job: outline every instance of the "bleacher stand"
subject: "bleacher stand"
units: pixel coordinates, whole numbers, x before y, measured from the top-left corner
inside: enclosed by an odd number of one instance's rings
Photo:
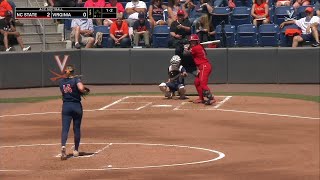
[[[294,8],[291,6],[279,6],[281,7],[276,7],[275,10],[274,23],[279,25],[286,20],[289,20],[295,18],[296,15],[295,12]]]
[[[234,47],[236,44],[236,29],[234,25],[228,25],[229,24],[225,25],[218,25],[215,30],[216,31],[215,38],[222,41],[221,45],[223,46],[230,47]],[[225,34],[225,42],[223,42],[224,38],[223,37]],[[224,26],[224,33],[222,28]]]
[[[279,30],[279,26],[275,24],[264,24],[260,26],[259,27],[258,41],[260,46],[273,46],[275,47],[279,45],[279,36],[280,32]]]
[[[252,47],[257,46],[257,27],[252,24],[242,24],[244,25],[239,25],[237,29],[237,45],[240,46],[250,46]]]
[[[95,35],[99,32],[102,33],[102,38],[101,47],[106,48],[108,48],[108,38],[110,38],[110,27],[104,26],[94,26],[95,37],[97,36]],[[95,44],[97,44],[96,42]],[[97,43],[97,40],[96,41]]]
[[[218,7],[214,8],[214,9],[212,13],[212,22],[214,27],[215,27],[221,24],[222,22],[226,24],[229,24],[230,22],[231,9],[228,7]]]
[[[170,27],[166,25],[162,25],[154,27],[153,31],[152,36],[153,47],[156,48],[168,48],[169,39],[170,33]]]
[[[252,7],[253,1],[251,0],[234,0],[234,2],[237,8],[238,7]]]
[[[251,17],[251,8],[249,7],[235,7],[233,10],[231,17],[231,24],[235,26],[236,28],[238,25],[245,24],[250,24],[252,22]]]

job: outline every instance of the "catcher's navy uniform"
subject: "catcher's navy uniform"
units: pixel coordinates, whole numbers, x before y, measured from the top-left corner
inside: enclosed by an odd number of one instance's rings
[[[181,73],[186,72],[186,70],[181,64],[178,68],[172,65],[170,65],[168,69],[168,73],[170,80],[170,81],[165,84],[170,88],[171,93],[172,92],[178,91],[179,87],[180,86],[184,86],[184,77],[181,76]]]
[[[78,146],[79,148],[81,134],[80,130],[83,112],[81,101],[81,93],[78,88],[77,84],[82,81],[77,77],[73,77],[75,78],[64,78],[60,80],[59,84],[61,93],[62,93],[63,102],[62,111],[62,126],[61,145],[65,147],[71,122],[72,118],[73,120],[74,140],[75,148],[74,150],[78,151]]]

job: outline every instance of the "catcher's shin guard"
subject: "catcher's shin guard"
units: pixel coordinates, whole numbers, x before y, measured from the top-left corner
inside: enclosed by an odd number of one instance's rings
[[[185,96],[186,90],[184,85],[180,85],[178,86],[178,90],[180,97],[178,98],[182,99],[185,99],[186,97]]]
[[[209,90],[204,90],[203,92],[203,96],[207,98],[206,102],[205,100],[205,105],[211,105],[216,102],[213,96]]]

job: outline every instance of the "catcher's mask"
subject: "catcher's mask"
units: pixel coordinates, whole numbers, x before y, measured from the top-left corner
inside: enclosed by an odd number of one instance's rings
[[[67,65],[65,69],[65,73],[68,75],[69,75],[73,74],[75,69],[73,65]]]
[[[177,67],[180,65],[181,59],[178,55],[175,55],[171,58],[170,63],[171,65]]]

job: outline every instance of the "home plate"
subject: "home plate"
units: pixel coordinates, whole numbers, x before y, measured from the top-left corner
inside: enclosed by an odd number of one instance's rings
[[[152,105],[152,107],[172,107],[172,105],[167,105],[163,104],[165,105]]]

